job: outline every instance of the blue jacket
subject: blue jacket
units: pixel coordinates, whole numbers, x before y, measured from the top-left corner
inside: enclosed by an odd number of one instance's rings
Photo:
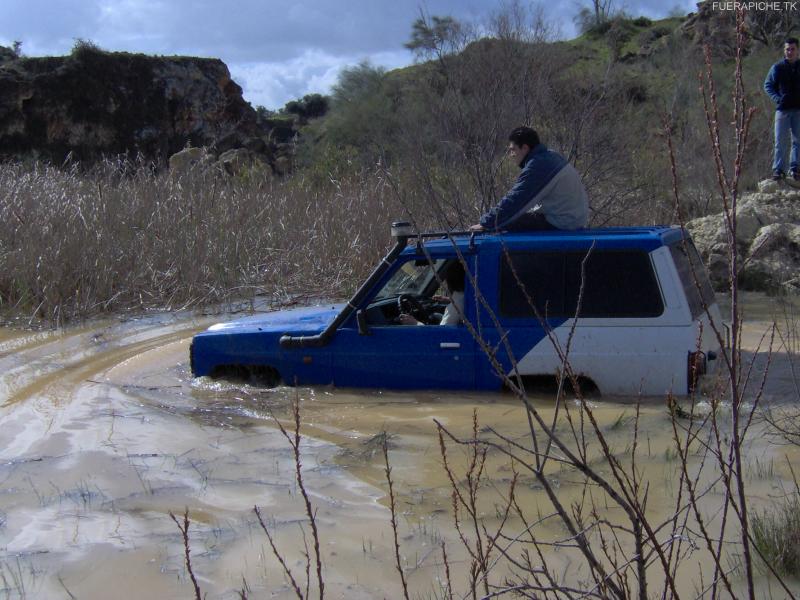
[[[791,64],[785,59],[774,64],[771,68],[764,83],[764,89],[776,105],[776,110],[793,110],[800,109],[800,59]]]
[[[543,144],[539,144],[530,150],[520,165],[522,170],[515,184],[496,206],[481,217],[480,223],[484,228],[496,230],[502,229],[527,212],[540,212],[549,223],[559,229],[572,230],[586,227],[588,220],[588,198],[579,175],[572,165],[558,153],[551,151]]]

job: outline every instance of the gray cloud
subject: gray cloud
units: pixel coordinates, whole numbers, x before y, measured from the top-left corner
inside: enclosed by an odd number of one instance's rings
[[[173,54],[218,57],[227,63],[251,102],[273,108],[281,106],[288,100],[313,91],[327,92],[341,69],[367,58],[374,63],[391,68],[410,63],[413,56],[401,46],[409,37],[412,21],[419,15],[420,3],[414,0],[303,0],[291,2],[271,0],[238,0],[228,3],[212,0],[175,1],[165,0],[3,0],[3,19],[0,23],[0,45],[22,40],[24,52],[32,56],[67,54],[76,38],[90,39],[105,49],[169,55]],[[424,4],[427,14],[448,15],[467,21],[483,20],[500,6],[500,0],[427,0]],[[573,0],[563,0],[545,4],[548,18],[560,23],[562,32],[569,37],[573,32],[572,17],[581,5]],[[630,13],[663,16],[671,8],[656,0],[637,0],[621,7]],[[689,0],[676,0],[687,13],[695,4]]]

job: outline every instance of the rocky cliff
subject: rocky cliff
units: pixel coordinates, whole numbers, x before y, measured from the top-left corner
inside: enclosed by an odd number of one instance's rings
[[[71,153],[74,160],[91,161],[105,155],[141,155],[164,165],[170,155],[189,145],[209,147],[215,155],[231,149],[242,148],[263,155],[272,163],[276,148],[270,146],[269,132],[258,126],[255,110],[243,99],[241,88],[233,81],[225,64],[219,60],[184,57],[160,57],[103,51],[89,44],[79,42],[70,56],[35,58],[16,57],[10,52],[0,53],[0,158],[34,157],[60,163]]]
[[[749,290],[800,292],[800,190],[785,182],[763,181],[759,186],[759,192],[744,193],[738,201],[736,244],[742,258],[740,276],[740,287]],[[707,264],[712,282],[717,289],[725,289],[728,283],[727,230],[722,213],[689,221],[686,227],[691,233],[697,247]]]

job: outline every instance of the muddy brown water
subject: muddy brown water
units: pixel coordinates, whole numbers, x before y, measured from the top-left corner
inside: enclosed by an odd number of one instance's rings
[[[183,541],[169,514],[189,510],[191,559],[200,586],[209,598],[234,598],[245,584],[250,598],[295,597],[252,511],[259,505],[278,546],[301,585],[305,583],[304,537],[311,548],[310,532],[294,474],[293,454],[272,417],[290,426],[289,406],[294,397],[301,403],[303,476],[318,517],[326,596],[337,598],[402,598],[394,558],[381,442],[385,434],[395,483],[401,551],[412,595],[440,598],[445,580],[440,543],[446,542],[454,588],[464,592],[469,561],[453,523],[452,488],[444,470],[434,418],[458,435],[469,437],[476,410],[482,439],[492,439],[492,429],[525,446],[530,440],[524,409],[510,394],[408,393],[317,388],[261,388],[239,383],[190,378],[187,351],[192,335],[222,318],[179,313],[109,320],[58,331],[36,332],[0,328],[0,598],[190,598],[194,593],[185,568]],[[670,420],[662,399],[646,399],[639,409],[637,463],[649,486],[648,512],[656,520],[670,514],[678,489],[678,464],[672,445]],[[772,318],[784,323],[783,348],[776,344],[766,389],[766,402],[786,406],[799,401],[791,360],[796,349],[796,321],[767,298],[748,296],[744,307],[756,316],[745,327],[745,355],[754,355]],[[757,425],[746,448],[751,503],[756,508],[770,505],[787,488],[789,465],[800,456],[795,447],[778,444]],[[631,453],[636,405],[630,398],[593,398],[592,408],[614,453],[626,460]],[[497,526],[513,472],[506,457],[495,451],[488,456],[479,509],[489,528]],[[534,520],[553,511],[540,485],[521,471],[515,493],[520,507]],[[564,505],[581,502],[583,488],[579,474],[554,462],[547,471]],[[680,585],[691,597],[712,568],[699,553],[690,557]],[[547,560],[567,582],[583,576],[569,550],[554,549]],[[547,520],[536,529],[541,539],[563,540],[566,531],[554,520]],[[467,450],[450,445],[447,453],[458,476],[463,477]],[[551,396],[537,395],[531,399],[546,418],[552,418],[556,407]],[[510,518],[505,529],[512,538],[525,528],[518,518]],[[768,359],[763,351],[756,355],[755,373],[762,372]],[[715,489],[703,502],[712,516],[718,494]],[[782,594],[760,576],[762,593]],[[498,563],[494,584],[510,573]]]

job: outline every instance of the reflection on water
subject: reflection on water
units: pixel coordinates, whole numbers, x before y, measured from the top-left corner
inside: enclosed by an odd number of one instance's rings
[[[745,321],[775,322],[780,325],[785,323],[787,319],[796,321],[800,316],[800,298],[793,295],[771,296],[758,292],[739,291],[740,311]],[[730,312],[730,300],[728,295],[718,293],[716,297],[723,317],[727,319]]]
[[[296,576],[303,580],[309,531],[295,478],[292,450],[276,426],[276,419],[291,429],[291,401],[299,398],[304,437],[301,445],[304,480],[317,513],[328,596],[363,598],[401,596],[387,506],[383,445],[387,444],[395,485],[402,558],[413,592],[427,597],[440,592],[444,574],[440,543],[445,540],[455,586],[463,590],[469,560],[454,526],[452,488],[443,467],[436,420],[457,436],[470,437],[476,409],[480,439],[506,439],[506,447],[531,448],[531,436],[523,406],[510,394],[407,393],[329,389],[260,388],[237,383],[190,378],[187,348],[192,335],[213,321],[188,315],[155,315],[125,322],[111,321],[59,332],[0,331],[0,535],[3,549],[0,572],[6,596],[104,598],[191,597],[180,535],[168,514],[190,509],[192,561],[201,586],[212,597],[231,597],[246,584],[250,597],[294,597],[251,508],[260,506],[276,541]],[[656,522],[670,515],[680,489],[670,416],[662,400],[651,400],[638,411],[629,399],[592,399],[593,413],[613,453],[621,462],[630,461],[634,426],[637,431],[637,463],[648,484],[648,515]],[[504,499],[517,471],[516,502],[535,521],[552,510],[540,482],[498,450],[488,452],[478,508],[489,528],[499,525]],[[788,475],[785,461],[797,458],[796,447],[776,444],[756,429],[746,450],[752,506],[767,506],[781,491]],[[546,470],[548,480],[565,506],[578,506],[586,497],[581,473],[553,459]],[[785,350],[774,357],[767,399],[784,404],[798,400]],[[551,397],[531,398],[543,417],[570,438],[567,406],[557,409]],[[572,550],[562,548],[550,554],[567,579],[582,577]],[[463,478],[469,465],[467,450],[448,442],[448,459],[454,473]],[[709,565],[693,557],[682,588],[692,592]],[[541,539],[563,539],[566,530],[554,520],[545,520],[536,530]],[[746,296],[746,314],[774,315],[771,301]],[[596,443],[588,446],[588,462],[607,474]],[[760,340],[767,323],[750,323],[747,340]],[[526,528],[514,514],[505,525],[510,537]],[[496,583],[508,574],[507,567],[497,566]],[[706,498],[711,515],[716,492]],[[612,510],[602,518],[620,518]]]

